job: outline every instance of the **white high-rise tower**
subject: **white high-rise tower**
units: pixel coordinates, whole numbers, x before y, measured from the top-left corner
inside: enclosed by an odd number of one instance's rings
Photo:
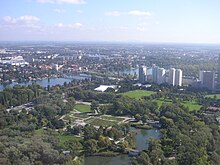
[[[182,70],[180,69],[176,69],[175,74],[175,85],[178,86],[182,86]]]
[[[168,83],[173,86],[175,85],[175,73],[176,69],[175,68],[172,68],[169,70]]]
[[[158,68],[157,71],[157,84],[161,84],[165,82],[165,69],[163,68]]]

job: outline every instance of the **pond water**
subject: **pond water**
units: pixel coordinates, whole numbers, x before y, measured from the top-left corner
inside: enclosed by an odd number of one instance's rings
[[[119,71],[119,75],[129,75],[134,76],[136,74],[138,77],[139,75],[139,69],[137,68],[130,68],[132,69],[121,71]],[[150,68],[148,69],[147,70],[147,75],[151,75],[152,73],[152,69]]]
[[[12,87],[16,85],[23,85],[25,86],[30,85],[34,83],[41,85],[43,87],[48,87],[48,85],[52,86],[59,85],[63,85],[65,82],[68,83],[75,79],[76,80],[81,80],[86,79],[91,77],[89,75],[81,74],[77,75],[73,75],[66,78],[52,78],[48,79],[48,78],[40,80],[24,82],[22,83],[13,82],[9,84],[0,84],[0,91],[3,91],[4,88],[8,86],[11,86]]]
[[[128,155],[118,155],[120,156],[113,157],[109,157],[95,156],[85,157],[84,161],[84,165],[125,165],[129,164],[130,160],[130,156],[129,158]],[[148,142],[147,142],[150,138],[159,139],[160,137],[160,133],[158,130],[154,129],[147,130],[141,129],[131,128],[131,131],[136,132],[136,140],[135,138],[136,148],[138,150],[143,150],[148,148]]]

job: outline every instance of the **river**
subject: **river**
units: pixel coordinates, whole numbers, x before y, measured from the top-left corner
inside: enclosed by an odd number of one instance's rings
[[[84,79],[91,78],[90,75],[81,74],[77,75],[70,76],[67,78],[49,78],[51,79],[46,78],[41,80],[31,81],[21,83],[13,82],[9,84],[0,84],[0,91],[3,91],[4,88],[8,86],[11,86],[12,87],[16,85],[23,85],[25,86],[30,85],[34,83],[38,84],[43,87],[53,86],[58,85],[62,85],[66,82],[67,83],[71,82],[73,80],[80,80]]]
[[[130,157],[127,156],[129,155],[121,155],[113,157],[109,157],[95,156],[85,157],[84,161],[84,165],[128,165],[130,161]],[[148,144],[147,140],[151,139],[149,138],[159,139],[160,137],[160,133],[158,130],[154,129],[147,130],[141,129],[131,128],[131,131],[137,133],[135,141],[136,145],[136,149],[139,150],[143,150],[148,148]]]

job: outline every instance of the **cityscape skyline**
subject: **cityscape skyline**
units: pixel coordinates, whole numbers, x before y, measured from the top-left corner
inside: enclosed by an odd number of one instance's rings
[[[218,8],[220,2],[216,0],[211,1],[203,0],[196,0],[176,1],[172,0],[162,1],[163,0],[153,1],[139,0],[138,2],[133,0],[110,1],[72,0],[19,0],[17,1],[9,0],[0,2],[1,7],[0,16],[0,41],[87,41],[98,41],[147,42],[164,42],[187,43],[220,43],[220,34],[219,30],[220,24],[218,20],[220,15]]]

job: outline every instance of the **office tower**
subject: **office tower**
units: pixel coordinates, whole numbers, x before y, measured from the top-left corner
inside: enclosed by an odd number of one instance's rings
[[[157,71],[157,84],[161,84],[165,82],[165,69],[163,68],[158,68]]]
[[[146,82],[147,72],[147,67],[145,66],[139,66],[139,82],[142,83]]]
[[[182,70],[180,69],[176,69],[175,74],[175,85],[178,86],[182,86]]]
[[[201,83],[202,86],[207,88],[210,89],[214,89],[215,76],[215,72],[211,71],[200,71],[200,76],[199,76]]]
[[[218,61],[217,74],[217,81],[216,88],[219,89],[220,89],[220,53],[218,57]]]
[[[176,69],[175,68],[172,68],[169,70],[168,83],[173,86],[175,85],[175,73]]]
[[[157,78],[159,77],[157,75],[159,67],[154,64],[153,63],[152,70],[152,81],[155,83],[157,83]]]

